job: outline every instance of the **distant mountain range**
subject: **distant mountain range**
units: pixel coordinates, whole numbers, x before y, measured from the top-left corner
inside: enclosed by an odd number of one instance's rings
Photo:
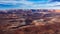
[[[7,14],[18,13],[27,13],[32,12],[30,13],[39,12],[52,12],[53,10],[52,11],[45,9],[29,9],[31,10],[26,9],[28,10],[18,9],[16,10],[0,10],[0,14],[5,14],[9,13]]]

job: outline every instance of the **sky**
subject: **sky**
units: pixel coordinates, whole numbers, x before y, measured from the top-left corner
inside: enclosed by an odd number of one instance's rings
[[[0,9],[60,9],[60,0],[0,0]]]

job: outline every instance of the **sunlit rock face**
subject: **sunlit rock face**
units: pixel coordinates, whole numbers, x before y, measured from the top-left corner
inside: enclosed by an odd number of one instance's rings
[[[56,9],[58,10],[55,10],[55,12],[60,12],[60,10]]]
[[[45,25],[44,20],[45,19],[38,19],[40,20],[35,20],[31,23],[34,24],[35,26],[44,25]]]

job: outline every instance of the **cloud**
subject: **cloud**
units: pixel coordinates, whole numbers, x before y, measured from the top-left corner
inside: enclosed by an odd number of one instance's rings
[[[60,2],[50,2],[53,0],[32,0],[34,1],[30,0],[1,0],[0,3],[0,9],[60,9]]]
[[[55,1],[60,2],[60,0],[52,0],[52,2],[57,2]]]

